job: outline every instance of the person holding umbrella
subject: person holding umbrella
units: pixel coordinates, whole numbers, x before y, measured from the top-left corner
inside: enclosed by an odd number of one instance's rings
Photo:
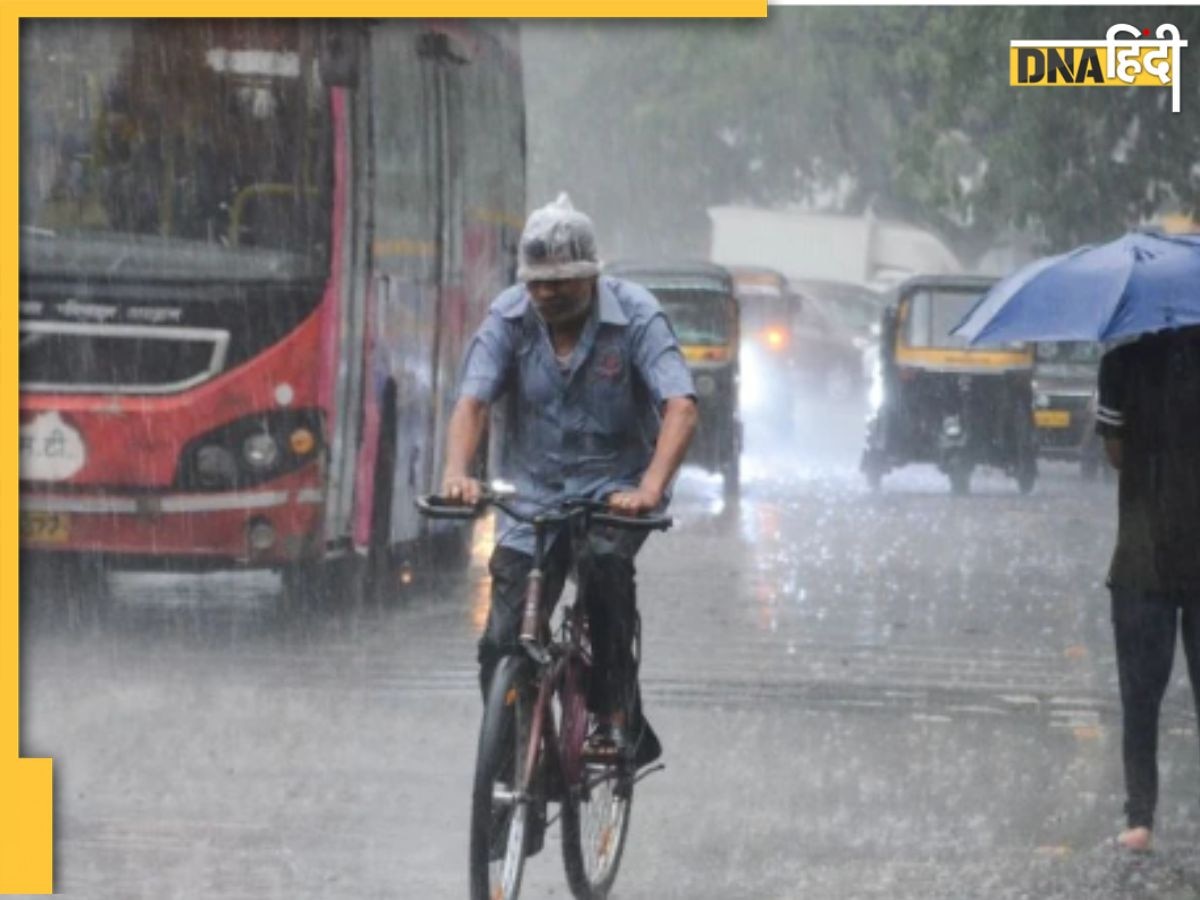
[[[1200,327],[1153,333],[1109,351],[1101,361],[1096,425],[1112,465],[1119,469],[1118,534],[1109,574],[1123,719],[1123,742],[1127,827],[1117,840],[1130,850],[1149,850],[1158,793],[1157,744],[1160,706],[1170,679],[1178,631],[1182,639],[1196,709],[1200,717]]]
[[[1181,633],[1196,710],[1200,718],[1200,237],[1134,232],[1110,243],[1036,261],[993,286],[953,331],[977,344],[1019,340],[1086,340],[1116,343],[1101,360],[1096,426],[1112,465],[1119,469],[1118,534],[1108,576],[1123,716],[1122,749],[1126,790],[1126,828],[1118,835],[1118,845],[1132,851],[1150,850],[1158,795],[1157,749],[1160,706],[1171,676],[1177,635]]]

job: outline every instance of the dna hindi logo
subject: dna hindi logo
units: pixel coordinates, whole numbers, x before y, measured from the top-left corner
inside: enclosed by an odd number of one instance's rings
[[[1145,87],[1170,88],[1172,92],[1172,113],[1180,112],[1179,51],[1188,45],[1174,25],[1165,23],[1158,26],[1153,39],[1149,28],[1141,29],[1125,24],[1110,26],[1104,40],[1010,40],[1010,85],[1021,87],[1072,86]]]

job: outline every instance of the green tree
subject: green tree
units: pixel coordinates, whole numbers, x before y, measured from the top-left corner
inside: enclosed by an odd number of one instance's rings
[[[1008,41],[1017,38],[1099,39],[1117,21],[1150,28],[1171,21],[1185,38],[1200,42],[1200,8],[1024,7],[958,8],[787,8],[773,8],[767,21],[567,23],[526,27],[526,87],[530,103],[531,202],[539,202],[565,186],[597,220],[607,252],[623,255],[706,254],[707,207],[718,203],[793,204],[858,214],[869,206],[878,214],[925,224],[944,235],[968,259],[1014,228],[1041,235],[1046,250],[1115,235],[1169,204],[1191,213],[1200,205],[1200,51],[1186,47],[1180,54],[1184,111],[1172,115],[1168,89],[1019,89],[1009,86]]]

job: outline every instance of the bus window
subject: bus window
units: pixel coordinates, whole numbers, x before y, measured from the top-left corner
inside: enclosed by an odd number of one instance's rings
[[[66,20],[31,21],[23,29],[23,82],[22,162],[34,161],[36,177],[27,181],[22,194],[21,221],[28,235],[89,236],[139,240],[162,266],[184,266],[197,259],[193,247],[270,253],[272,271],[321,272],[327,259],[331,176],[328,114],[316,76],[311,31],[295,23],[213,22],[201,26],[172,22],[73,22]]]

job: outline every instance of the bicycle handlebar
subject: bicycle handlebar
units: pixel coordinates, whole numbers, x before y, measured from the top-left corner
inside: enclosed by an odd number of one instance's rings
[[[626,516],[610,512],[608,504],[603,501],[579,497],[566,498],[551,511],[544,510],[531,514],[518,510],[510,500],[517,498],[503,497],[491,492],[486,492],[476,504],[465,504],[432,493],[417,498],[416,505],[420,513],[431,518],[469,520],[481,515],[488,506],[495,506],[519,522],[536,526],[542,526],[562,523],[581,513],[586,514],[590,522],[636,531],[668,530],[674,524],[671,516]]]

